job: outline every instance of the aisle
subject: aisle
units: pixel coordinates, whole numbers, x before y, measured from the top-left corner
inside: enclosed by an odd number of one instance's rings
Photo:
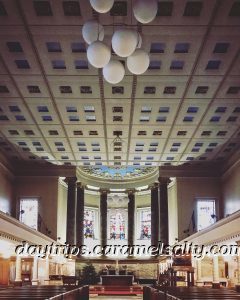
[[[118,296],[114,296],[110,295],[112,296],[90,296],[89,300],[90,299],[91,300],[92,299],[107,300],[111,299],[118,300],[125,300],[132,299],[141,300],[143,299],[142,296],[124,296],[126,297],[122,296],[124,297]]]

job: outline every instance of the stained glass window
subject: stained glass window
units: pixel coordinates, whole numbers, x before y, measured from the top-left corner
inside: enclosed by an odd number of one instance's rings
[[[120,211],[116,209],[117,210],[111,210],[110,215],[110,239],[117,240],[125,240],[126,238],[126,222],[124,214]]]
[[[20,199],[20,209],[19,220],[26,225],[36,230],[38,229],[38,199],[30,198],[23,198],[25,199]]]
[[[151,238],[151,209],[149,208],[145,209],[141,209],[140,214],[140,230],[141,228],[140,235],[140,240],[145,240],[143,239],[150,240]]]
[[[85,208],[84,213],[84,238],[89,238],[94,239],[95,237],[94,231],[95,221],[95,210],[91,209]]]
[[[197,227],[198,231],[202,230],[202,229],[206,228],[214,223],[215,223],[216,219],[215,202],[215,200],[213,199],[211,200],[198,200],[197,205]]]

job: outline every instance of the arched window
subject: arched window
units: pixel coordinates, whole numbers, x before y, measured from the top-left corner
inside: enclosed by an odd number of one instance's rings
[[[215,203],[215,199],[197,199],[197,230],[199,231],[208,227],[216,222],[216,214]]]
[[[110,223],[110,229],[109,227],[110,236],[109,238],[113,240],[125,240],[126,238],[126,217],[124,213],[120,210],[116,209],[111,209],[110,212],[110,219],[109,217]]]
[[[36,198],[23,198],[21,199],[20,200],[20,209],[19,220],[26,225],[36,230],[38,230],[38,199]]]
[[[95,227],[96,215],[95,217],[96,211],[94,209],[86,208],[84,210],[84,238],[89,238],[94,239],[95,237]]]
[[[144,209],[139,209],[139,217],[140,233],[139,231],[140,236],[139,239],[142,240],[150,240],[151,238],[151,209],[149,208],[142,208]]]

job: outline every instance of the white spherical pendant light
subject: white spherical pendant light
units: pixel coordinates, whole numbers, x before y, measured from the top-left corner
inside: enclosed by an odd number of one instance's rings
[[[150,60],[148,53],[141,49],[136,49],[134,53],[130,56],[127,59],[127,66],[130,72],[137,75],[142,74],[147,70],[149,66]]]
[[[104,39],[104,29],[102,25],[96,21],[94,20],[86,22],[83,26],[82,31],[82,33],[83,37],[86,43],[90,44],[98,40],[101,41]]]
[[[107,13],[112,7],[114,3],[114,0],[90,0],[91,5],[94,10],[100,13]]]
[[[114,51],[118,56],[123,57],[127,57],[131,55],[134,51],[136,48],[138,42],[138,38],[136,32],[132,30],[126,29],[122,29],[115,31],[112,38],[112,47]]]
[[[158,8],[158,4],[157,0],[135,0],[133,7],[134,16],[139,22],[144,24],[153,21],[156,16]]]
[[[106,81],[112,84],[116,84],[120,82],[123,78],[125,73],[125,70],[121,62],[120,62],[116,60],[111,60],[103,69],[103,75]]]
[[[102,42],[98,41],[95,41],[88,47],[87,52],[87,57],[90,64],[97,68],[102,68],[106,65],[107,65],[110,60],[111,56],[111,51],[109,47]]]

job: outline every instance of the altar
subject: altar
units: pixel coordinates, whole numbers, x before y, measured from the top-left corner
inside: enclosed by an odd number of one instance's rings
[[[133,284],[134,276],[132,275],[102,275],[100,276],[101,280],[101,284],[104,286],[132,286]]]

